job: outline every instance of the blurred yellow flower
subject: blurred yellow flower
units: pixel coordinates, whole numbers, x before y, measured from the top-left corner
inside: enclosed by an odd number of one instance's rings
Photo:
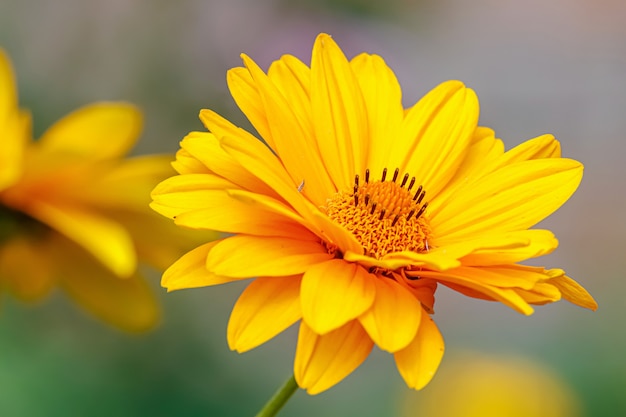
[[[392,71],[378,55],[360,54],[349,62],[330,36],[321,33],[313,46],[311,68],[289,54],[272,64],[266,75],[248,56],[242,55],[245,66],[228,72],[229,91],[268,146],[210,110],[201,110],[200,118],[211,133],[191,132],[182,142],[174,166],[180,174],[161,183],[153,192],[153,208],[182,226],[223,231],[234,235],[199,247],[173,264],[164,274],[162,284],[170,290],[206,286],[255,277],[234,306],[227,331],[229,347],[242,353],[263,343],[300,320],[294,370],[298,385],[313,394],[326,390],[343,379],[367,357],[374,344],[394,355],[398,370],[409,386],[420,390],[431,380],[443,356],[444,342],[431,317],[436,286],[442,284],[471,297],[499,301],[526,315],[534,312],[530,304],[542,304],[564,299],[595,310],[596,304],[586,291],[562,271],[518,265],[522,261],[554,251],[558,242],[549,230],[528,229],[560,207],[576,189],[584,169],[578,161],[561,158],[559,143],[550,135],[539,136],[507,152],[492,130],[477,126],[479,107],[475,93],[456,80],[441,84],[410,108],[402,108],[400,87]]]
[[[37,142],[31,141],[31,122],[29,113],[19,108],[14,77],[8,56],[0,49],[0,218],[0,289],[25,300],[37,300],[49,293],[53,287],[61,287],[86,309],[102,319],[125,330],[136,331],[148,329],[159,320],[160,311],[152,291],[137,271],[138,259],[163,269],[193,245],[179,229],[149,209],[150,191],[161,180],[173,174],[167,155],[122,159],[138,138],[142,122],[139,110],[126,103],[99,103],[84,107],[63,118],[47,130]]]
[[[405,398],[400,415],[404,417],[575,417],[582,415],[580,402],[576,395],[564,380],[544,366],[524,358],[516,357],[498,357],[468,353],[456,357],[442,367],[440,376],[425,390],[418,395],[410,394]]]

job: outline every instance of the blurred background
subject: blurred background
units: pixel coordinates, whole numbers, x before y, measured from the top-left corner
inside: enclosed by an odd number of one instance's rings
[[[624,213],[626,198],[626,3],[616,0],[564,0],[515,2],[443,0],[309,0],[229,1],[67,0],[41,1],[1,0],[0,5],[0,44],[11,56],[18,78],[21,105],[33,110],[36,137],[54,121],[83,104],[99,100],[129,100],[145,110],[145,131],[135,153],[176,152],[180,139],[190,130],[203,130],[196,116],[201,108],[212,108],[243,127],[250,127],[228,94],[225,78],[227,69],[240,65],[239,53],[245,52],[266,69],[271,61],[288,52],[308,62],[313,41],[318,32],[330,32],[349,57],[363,51],[381,54],[399,78],[406,107],[441,81],[458,78],[477,91],[481,102],[481,124],[492,127],[508,148],[543,133],[554,133],[563,145],[564,155],[584,162],[586,173],[578,192],[558,213],[540,226],[552,229],[560,240],[560,249],[535,263],[564,268],[593,294],[601,307],[595,314],[564,302],[537,308],[534,315],[526,318],[498,304],[465,298],[440,287],[435,319],[446,340],[447,352],[436,380],[420,393],[408,390],[397,372],[391,355],[375,350],[368,360],[341,384],[314,398],[298,391],[280,416],[473,416],[469,405],[462,410],[429,406],[480,398],[498,387],[524,403],[540,403],[539,416],[626,416],[626,279],[626,223]],[[0,416],[252,416],[291,372],[296,333],[293,329],[243,356],[228,350],[225,334],[229,312],[243,287],[242,283],[166,294],[159,286],[159,273],[149,271],[154,288],[161,296],[165,316],[159,328],[145,335],[127,335],[97,322],[57,292],[38,305],[24,305],[5,295],[0,302]],[[512,371],[488,372],[494,362]],[[508,379],[518,384],[497,384]]]

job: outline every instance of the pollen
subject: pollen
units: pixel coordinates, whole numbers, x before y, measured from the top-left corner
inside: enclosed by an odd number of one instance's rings
[[[353,189],[340,191],[327,201],[326,214],[334,221],[352,233],[363,246],[365,255],[379,259],[390,253],[403,251],[422,252],[429,251],[428,240],[430,231],[426,211],[428,204],[425,200],[426,191],[420,186],[415,187],[416,179],[406,174],[399,179],[399,168],[389,175],[385,167],[379,180],[371,181],[369,169],[365,171],[364,181],[356,174]]]

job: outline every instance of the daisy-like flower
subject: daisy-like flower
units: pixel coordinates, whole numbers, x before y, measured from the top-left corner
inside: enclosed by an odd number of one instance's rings
[[[14,77],[8,57],[0,51],[0,289],[25,300],[39,300],[57,286],[64,290],[86,309],[102,319],[125,330],[136,331],[148,329],[158,321],[160,311],[152,290],[138,272],[138,262],[143,261],[163,269],[195,245],[184,232],[149,209],[150,192],[158,182],[173,174],[170,164],[171,156],[159,155],[123,159],[125,155],[137,140],[142,124],[140,111],[133,106],[122,103],[98,103],[79,109],[51,126],[38,141],[31,141],[31,115],[19,108]]]
[[[170,290],[211,285],[255,277],[236,302],[228,325],[227,336],[229,347],[241,353],[262,344],[296,322],[300,322],[294,369],[297,385],[316,395],[342,380],[366,358],[374,345],[393,354],[399,371],[409,387],[420,389],[431,380],[442,358],[445,343],[431,317],[437,285],[442,284],[467,296],[501,302],[526,316],[533,312],[532,304],[545,304],[564,298],[585,308],[597,308],[590,295],[562,270],[527,266],[518,263],[554,251],[558,242],[549,230],[529,229],[557,209],[574,193],[581,179],[584,167],[577,161],[560,157],[560,145],[550,134],[538,137],[506,152],[492,130],[478,125],[479,107],[475,93],[456,80],[440,84],[410,108],[402,107],[400,87],[392,71],[378,55],[361,54],[349,61],[330,37],[321,33],[314,44],[310,68],[293,56],[285,55],[264,73],[252,60],[243,54],[244,67],[228,71],[228,85],[235,100],[267,145],[210,110],[202,110],[199,117],[210,132],[193,132],[183,139],[174,166],[180,175],[164,180],[153,192],[153,208],[182,226],[226,232],[233,235],[199,247],[182,257],[164,273],[162,284]]]

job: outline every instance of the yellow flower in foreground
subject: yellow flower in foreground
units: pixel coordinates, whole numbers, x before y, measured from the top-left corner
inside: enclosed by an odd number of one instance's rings
[[[141,115],[135,107],[121,103],[98,103],[79,109],[50,127],[37,142],[31,141],[30,115],[18,107],[17,93],[10,63],[5,54],[0,49],[0,288],[26,300],[40,299],[58,285],[88,310],[108,322],[130,331],[147,329],[157,322],[160,312],[152,291],[137,272],[138,259],[163,269],[192,246],[178,228],[149,209],[150,191],[160,181],[174,174],[169,163],[170,156],[152,156],[122,159],[138,138],[141,127]]]
[[[432,319],[435,289],[439,283],[472,297],[498,301],[526,315],[534,312],[530,304],[542,304],[564,299],[595,310],[596,304],[586,291],[561,270],[519,265],[522,261],[552,252],[558,244],[551,231],[528,229],[553,212],[571,196],[581,180],[583,168],[579,162],[561,158],[559,145],[551,135],[540,136],[506,152],[492,130],[477,126],[479,106],[475,93],[456,80],[442,83],[409,109],[402,108],[400,87],[393,73],[378,55],[360,54],[349,62],[329,35],[320,35],[314,44],[310,68],[290,54],[273,63],[266,74],[244,54],[244,67],[228,71],[229,91],[269,147],[210,110],[201,110],[200,118],[211,133],[192,132],[183,140],[174,165],[180,174],[161,183],[153,192],[152,208],[184,227],[212,229],[234,234],[217,242],[208,243],[183,256],[164,273],[162,284],[170,290],[206,286],[258,276],[239,297],[232,312],[227,333],[229,347],[240,352],[251,350],[300,320],[294,370],[297,383],[312,395],[328,389],[353,371],[368,355],[374,344],[394,355],[398,370],[410,388],[423,388],[433,376],[445,351],[442,337]]]

